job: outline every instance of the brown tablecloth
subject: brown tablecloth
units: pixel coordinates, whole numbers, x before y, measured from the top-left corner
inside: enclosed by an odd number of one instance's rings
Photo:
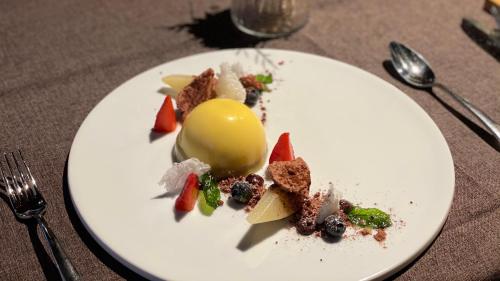
[[[456,190],[451,213],[440,235],[424,254],[394,277],[399,280],[500,280],[500,154],[492,145],[492,140],[478,122],[441,92],[436,91],[434,95],[411,88],[399,82],[386,71],[382,61],[388,59],[388,43],[393,40],[402,41],[419,50],[431,61],[440,80],[484,110],[495,120],[500,120],[500,64],[469,39],[459,27],[463,16],[474,17],[492,28],[494,20],[482,10],[482,1],[458,0],[452,1],[346,0],[314,1],[310,22],[301,31],[286,38],[257,42],[239,34],[231,27],[228,13],[229,1],[129,1],[111,0],[27,1],[0,0],[0,151],[8,151],[18,147],[23,148],[49,204],[47,219],[85,280],[115,280],[140,278],[108,255],[88,234],[77,217],[68,194],[66,175],[66,164],[72,141],[81,123],[92,108],[114,88],[138,73],[163,62],[200,52],[223,48],[251,46],[292,49],[331,57],[362,68],[390,82],[414,99],[434,120],[446,138],[455,162]],[[16,220],[5,202],[0,202],[0,280],[58,280],[57,274],[36,234],[36,228],[31,224],[22,224]]]

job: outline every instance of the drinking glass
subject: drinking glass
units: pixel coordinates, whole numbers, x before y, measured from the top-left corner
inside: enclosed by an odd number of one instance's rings
[[[242,31],[248,34],[259,37],[276,37],[289,34],[299,29],[304,26],[308,19],[309,13],[309,0],[232,0],[231,13],[231,18],[235,25]]]

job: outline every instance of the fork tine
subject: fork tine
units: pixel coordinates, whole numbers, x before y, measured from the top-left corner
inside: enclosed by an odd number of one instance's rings
[[[4,179],[5,177],[2,169],[1,162],[0,160],[0,180],[1,182],[0,193],[2,193],[6,195],[7,195],[7,183],[5,183],[5,179]]]
[[[14,152],[11,152],[11,155],[14,160],[15,168],[16,168],[18,175],[19,173],[20,182],[23,188],[26,188],[27,182],[23,173],[15,156]]]
[[[19,155],[25,170],[27,173],[28,174],[23,174],[25,178],[26,182],[26,190],[30,190],[33,196],[37,196],[37,195],[41,196],[37,190],[36,181],[31,172],[30,169],[25,160],[20,149],[18,149],[18,153]],[[18,163],[16,158],[16,164]]]
[[[29,189],[34,195],[35,193],[35,191],[33,187],[33,183],[31,182],[27,182],[29,181],[28,177],[24,171],[23,173],[23,169],[19,163],[19,162],[13,151],[12,153],[12,157],[14,160],[15,165],[19,174],[22,185],[22,188],[24,192],[28,192]],[[20,155],[20,150],[18,150],[18,154],[22,157],[21,153]],[[26,168],[26,163],[24,163],[24,168]]]
[[[35,179],[32,174],[29,167],[24,159],[23,154],[22,156],[22,151],[19,149],[18,148],[18,152],[22,161],[27,172],[30,180],[33,186],[36,186],[36,183]]]
[[[19,194],[21,193],[22,187],[20,186],[16,175],[11,164],[7,155],[7,153],[4,153],[4,157],[7,163],[8,168],[11,176],[11,181],[12,185],[15,189],[15,191]]]
[[[5,189],[6,189],[6,191],[9,196],[13,194],[14,190],[13,190],[11,185],[8,180],[5,171],[4,173],[3,164],[1,160],[0,162],[0,174],[1,174]]]
[[[2,173],[3,180],[4,180],[8,197],[11,204],[15,210],[15,206],[17,206],[20,199],[20,194],[15,190],[15,186],[13,174],[11,168],[10,170],[10,165],[6,153],[3,153],[4,158],[7,163],[10,173],[10,180],[8,179],[6,169],[4,171],[2,161],[0,161],[0,169]]]

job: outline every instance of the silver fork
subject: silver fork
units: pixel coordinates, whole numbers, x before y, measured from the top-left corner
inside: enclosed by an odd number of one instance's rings
[[[8,169],[5,169],[0,157],[0,175],[4,183],[5,191],[15,215],[20,219],[35,219],[40,227],[50,247],[52,255],[55,259],[57,268],[62,279],[66,281],[80,280],[80,276],[67,256],[65,252],[58,242],[56,238],[43,217],[47,204],[41,193],[39,191],[35,180],[31,172],[22,155],[21,150],[17,151],[18,157],[14,152],[2,154]]]

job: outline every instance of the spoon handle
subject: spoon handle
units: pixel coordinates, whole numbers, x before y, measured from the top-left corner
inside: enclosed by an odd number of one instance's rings
[[[443,90],[451,96],[463,106],[478,118],[495,138],[497,142],[500,142],[500,126],[492,120],[489,116],[469,102],[468,100],[454,93],[450,90],[444,85],[436,82],[435,86]]]

